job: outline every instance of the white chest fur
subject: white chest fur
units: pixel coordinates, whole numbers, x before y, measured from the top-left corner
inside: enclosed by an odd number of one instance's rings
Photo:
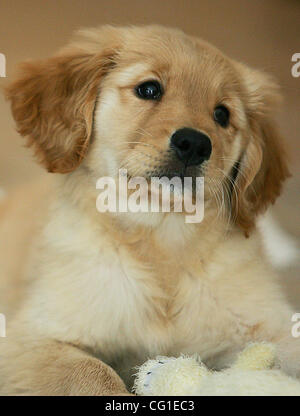
[[[216,251],[213,261],[208,262],[198,275],[197,269],[191,276],[190,271],[182,269],[171,292],[165,292],[158,283],[160,276],[155,275],[152,268],[133,258],[122,245],[116,246],[103,235],[99,239],[99,232],[91,228],[89,223],[70,215],[66,224],[66,216],[55,216],[45,233],[46,249],[43,253],[44,258],[37,271],[39,277],[33,288],[25,318],[41,335],[90,347],[96,351],[109,362],[114,360],[119,354],[148,357],[159,354],[173,355],[197,352],[205,359],[247,338],[247,334],[258,322],[257,316],[250,315],[248,311],[253,309],[253,303],[259,299],[258,294],[250,291],[258,285],[259,274],[254,271],[244,270],[241,266],[252,253],[248,249],[240,253],[238,261],[233,265],[228,254],[232,252],[232,245],[237,246],[237,241],[225,244],[220,252]],[[249,282],[245,292],[245,281]],[[262,292],[261,301],[265,298]]]

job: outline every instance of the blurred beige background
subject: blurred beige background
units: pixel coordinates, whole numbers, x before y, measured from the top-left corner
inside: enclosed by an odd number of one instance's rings
[[[294,176],[287,185],[284,194],[274,209],[275,215],[286,230],[299,240],[300,236],[299,201],[300,175],[300,149],[299,144],[300,120],[299,116],[300,78],[293,78],[291,74],[291,58],[294,53],[300,53],[300,0],[125,0],[0,0],[0,53],[5,54],[7,61],[7,78],[0,78],[0,86],[4,86],[13,78],[18,62],[28,59],[46,57],[65,44],[74,29],[84,26],[93,26],[101,24],[137,24],[156,23],[179,27],[187,32],[204,38],[217,46],[231,56],[253,66],[272,73],[280,83],[284,97],[284,104],[281,112],[277,117],[290,152],[291,170]],[[0,98],[0,186],[8,191],[45,173],[34,163],[30,151],[22,147],[22,140],[15,131],[9,108],[1,93]],[[291,266],[283,271],[283,285],[295,307],[300,311],[300,286],[299,267]]]

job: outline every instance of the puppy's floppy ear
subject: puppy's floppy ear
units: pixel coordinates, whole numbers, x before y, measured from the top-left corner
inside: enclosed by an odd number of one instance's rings
[[[269,205],[274,203],[281,191],[283,181],[290,176],[287,165],[285,150],[283,146],[283,142],[273,119],[274,112],[280,99],[277,86],[270,77],[262,73],[248,68],[241,64],[237,64],[242,80],[244,87],[244,103],[247,115],[249,125],[248,142],[247,146],[236,169],[235,188],[237,192],[233,192],[232,203],[232,207],[236,223],[242,228],[247,236],[255,224],[255,219],[257,215],[265,211]]]
[[[33,147],[40,162],[45,165],[48,171],[64,173],[74,170],[83,159],[88,147],[92,131],[93,113],[101,79],[113,64],[113,55],[116,51],[115,38],[111,46],[107,35],[114,30],[110,29],[105,31],[107,46],[103,49],[94,43],[94,50],[88,51],[85,47],[75,48],[70,48],[54,57],[43,61],[23,64],[21,75],[6,91],[7,98],[11,101],[11,109],[20,134],[27,137],[28,145]]]

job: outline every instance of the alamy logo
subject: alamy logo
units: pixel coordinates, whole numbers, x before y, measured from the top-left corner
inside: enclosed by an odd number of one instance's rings
[[[293,53],[291,61],[293,62],[297,62],[292,66],[291,71],[292,76],[296,78],[300,77],[300,53]]]
[[[6,319],[4,314],[0,314],[0,338],[2,337],[6,337]]]
[[[0,53],[0,77],[6,77],[6,58],[4,54]]]
[[[126,169],[119,169],[118,181],[111,177],[101,177],[96,184],[96,189],[101,190],[96,202],[96,207],[99,212],[123,212],[142,213],[149,212],[153,213],[164,212],[183,212],[191,215],[185,215],[185,219],[186,223],[198,223],[202,221],[204,216],[204,177],[199,177],[195,178],[189,177],[182,178],[177,176],[172,178],[164,177],[151,177],[150,183],[143,177],[132,177],[128,178]]]

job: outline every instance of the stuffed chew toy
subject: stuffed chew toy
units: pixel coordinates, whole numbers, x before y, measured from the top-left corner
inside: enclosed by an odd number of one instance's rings
[[[141,395],[159,396],[163,395],[184,396],[188,395],[201,396],[213,396],[217,395],[230,396],[236,395],[240,396],[253,395],[272,396],[287,395],[300,396],[300,381],[292,378],[277,369],[272,369],[275,359],[275,347],[268,343],[254,343],[248,345],[245,350],[240,353],[234,365],[228,369],[221,371],[211,371],[203,364],[198,356],[189,357],[183,356],[178,358],[168,357],[159,357],[155,360],[149,360],[140,367],[135,380],[134,387],[136,394]]]

